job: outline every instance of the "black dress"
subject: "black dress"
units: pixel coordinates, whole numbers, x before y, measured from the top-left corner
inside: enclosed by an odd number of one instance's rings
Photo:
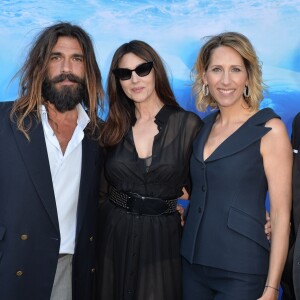
[[[100,208],[100,236],[98,282],[98,299],[105,300],[172,300],[181,299],[181,270],[180,245],[181,233],[180,216],[178,212],[156,216],[141,216],[130,213],[108,200],[103,203]],[[175,199],[181,197],[183,186],[189,191],[189,161],[191,153],[193,140],[202,126],[202,122],[197,115],[179,108],[168,106],[164,106],[155,117],[159,132],[154,139],[151,159],[140,159],[137,154],[133,139],[132,130],[130,130],[121,142],[108,150],[105,171],[108,184],[120,192],[134,192],[144,196],[166,199]]]

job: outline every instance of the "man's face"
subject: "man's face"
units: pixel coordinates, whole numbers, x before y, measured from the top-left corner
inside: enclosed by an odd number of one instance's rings
[[[69,37],[59,37],[57,42],[53,48],[47,68],[47,76],[42,87],[42,94],[44,99],[54,104],[58,111],[63,112],[73,109],[78,103],[80,103],[87,94],[84,77],[85,72],[84,67],[84,58],[82,49],[77,39]]]

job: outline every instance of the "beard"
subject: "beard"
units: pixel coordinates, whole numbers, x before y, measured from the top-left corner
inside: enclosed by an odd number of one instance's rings
[[[75,108],[77,104],[81,103],[85,98],[87,94],[87,91],[84,80],[72,74],[62,74],[51,79],[46,77],[42,85],[42,95],[45,100],[53,104],[58,111],[63,113],[64,112],[69,111]],[[59,88],[56,87],[55,84],[63,81],[67,78],[69,81],[77,83],[76,85],[72,86],[62,86]]]

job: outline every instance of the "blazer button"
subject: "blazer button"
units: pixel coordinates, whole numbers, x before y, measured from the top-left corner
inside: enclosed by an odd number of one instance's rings
[[[205,192],[206,190],[206,186],[204,184],[202,187],[202,191]]]
[[[201,214],[202,212],[202,208],[200,206],[198,209],[198,213]]]
[[[90,271],[92,272],[90,273],[95,273],[96,269],[94,268],[93,267]]]
[[[92,235],[89,239],[91,243],[94,239],[94,238]]]
[[[19,276],[19,277],[23,275],[23,272],[19,270],[19,271],[16,272],[16,275]]]
[[[27,240],[28,240],[28,235],[26,234],[22,234],[20,237],[20,239],[24,241]]]

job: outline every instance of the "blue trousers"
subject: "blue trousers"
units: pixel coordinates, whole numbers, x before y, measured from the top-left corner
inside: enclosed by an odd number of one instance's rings
[[[183,258],[183,300],[231,300],[235,299],[242,300],[256,300],[261,296],[264,290],[267,276],[265,275],[256,275],[232,272],[220,269],[195,264],[191,264]]]

